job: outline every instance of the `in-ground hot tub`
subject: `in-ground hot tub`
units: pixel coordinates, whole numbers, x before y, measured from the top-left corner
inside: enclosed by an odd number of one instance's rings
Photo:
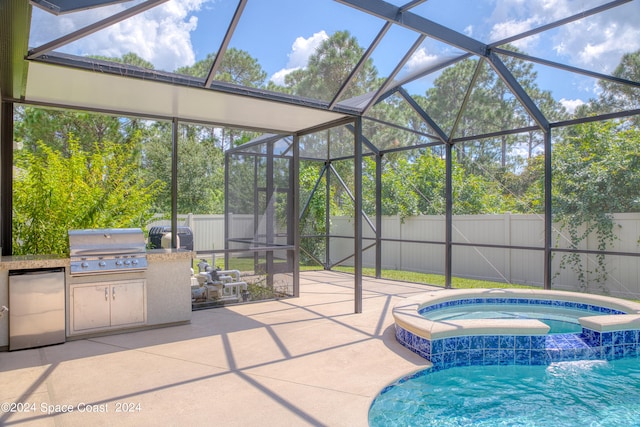
[[[429,292],[409,298],[397,304],[393,310],[397,340],[404,346],[430,361],[436,369],[475,365],[538,365],[561,361],[589,359],[604,359],[611,360],[623,357],[640,355],[640,304],[625,300],[601,296],[548,290],[502,289],[449,289]],[[472,311],[488,311],[480,309],[488,305],[508,307],[510,313],[517,313],[517,308],[521,306],[523,312],[530,311],[556,313],[571,311],[583,312],[585,316],[576,318],[582,329],[578,332],[549,334],[550,326],[538,318],[522,318],[515,316],[508,318],[460,318],[465,316],[455,316],[437,320],[430,319],[422,315],[445,310],[462,314]]]

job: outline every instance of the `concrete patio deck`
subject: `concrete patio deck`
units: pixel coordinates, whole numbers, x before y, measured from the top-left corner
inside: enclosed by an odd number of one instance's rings
[[[363,285],[363,313],[354,315],[353,276],[321,271],[301,273],[301,298],[225,307],[194,312],[192,322],[186,325],[80,340],[43,348],[0,353],[0,402],[5,404],[0,412],[0,426],[333,426],[366,427],[369,404],[382,388],[397,378],[429,364],[395,341],[391,308],[400,299],[434,288],[426,286],[365,278]],[[6,412],[6,403],[17,403],[14,408],[23,412]]]

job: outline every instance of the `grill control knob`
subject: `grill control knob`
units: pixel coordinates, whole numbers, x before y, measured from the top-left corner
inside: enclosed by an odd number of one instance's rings
[[[131,262],[129,260],[125,260],[124,263],[124,264],[128,266],[128,264],[129,266]]]
[[[131,261],[132,265],[136,265],[138,264],[138,260],[136,259],[134,259]]]
[[[118,266],[122,266],[123,264],[122,260],[116,260],[115,264]]]
[[[83,268],[87,268],[89,267],[89,263],[85,261],[84,260],[81,264],[82,269]]]
[[[99,267],[104,267],[106,266],[106,262],[105,261],[101,261],[98,263]]]

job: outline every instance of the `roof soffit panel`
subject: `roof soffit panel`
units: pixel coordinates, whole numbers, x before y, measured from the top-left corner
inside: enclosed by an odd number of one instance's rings
[[[24,83],[26,75],[26,64],[24,60],[24,54],[28,45],[28,37],[30,22],[30,8],[25,1],[17,0],[2,0],[0,3],[0,96],[10,98],[17,98],[21,96],[24,88]]]
[[[39,103],[146,116],[175,117],[185,120],[222,124],[235,127],[270,130],[291,133],[314,127],[347,117],[343,114],[279,102],[219,92],[208,89],[201,89],[84,70],[30,61],[25,101]]]

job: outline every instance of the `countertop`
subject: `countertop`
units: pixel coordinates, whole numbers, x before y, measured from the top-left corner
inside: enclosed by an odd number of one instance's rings
[[[50,255],[24,255],[22,256],[4,256],[0,257],[0,271],[5,270],[15,270],[24,269],[70,267],[70,259],[64,256]],[[149,262],[160,261],[164,261],[180,259],[190,259],[194,257],[195,253],[191,251],[181,250],[175,250],[156,249],[147,251],[147,258]]]

